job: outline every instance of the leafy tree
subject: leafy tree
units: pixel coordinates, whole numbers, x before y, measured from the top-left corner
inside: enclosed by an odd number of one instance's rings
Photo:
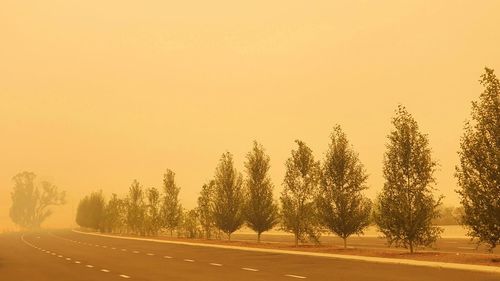
[[[248,226],[257,233],[257,239],[260,243],[261,233],[272,229],[278,222],[278,209],[273,199],[273,185],[269,176],[270,163],[270,157],[266,155],[263,147],[255,141],[254,142],[253,150],[247,154],[247,161],[245,165],[247,177],[246,180],[246,188],[245,217]]]
[[[229,241],[232,233],[240,228],[244,222],[243,215],[243,210],[244,199],[242,187],[242,177],[233,166],[233,159],[231,153],[227,152],[222,155],[216,171],[215,176],[214,209],[214,217],[215,225],[228,236]]]
[[[456,175],[460,189],[458,190],[464,210],[464,214],[461,219],[462,223],[467,227],[469,236],[478,239],[479,243],[487,243],[493,250],[500,242],[500,82],[492,69],[485,68],[485,72],[481,77],[480,82],[484,89],[477,102],[472,102],[472,121],[465,124],[464,133],[460,144],[461,150],[459,151],[460,163],[456,168]]]
[[[311,150],[303,141],[295,140],[298,146],[297,150],[292,150],[292,155],[286,162],[286,172],[283,184],[284,188],[280,197],[282,206],[282,230],[293,233],[295,237],[295,245],[298,245],[299,240],[304,242],[307,235],[312,240],[318,243],[320,232],[314,200],[316,196],[319,177],[319,163],[315,161]]]
[[[117,194],[112,194],[112,196],[107,204],[105,208],[104,215],[104,228],[106,232],[122,232],[125,225],[125,216],[126,208],[125,201],[118,198]]]
[[[82,200],[80,202],[79,206],[77,210],[77,222],[80,226],[96,230],[105,231],[105,208],[106,204],[102,191],[97,192],[93,192]]]
[[[436,182],[433,175],[437,164],[432,158],[427,135],[420,133],[417,123],[404,107],[400,105],[392,122],[395,128],[388,136],[387,150],[384,156],[384,163],[383,172],[385,180],[383,190],[379,195],[374,217],[379,229],[386,237],[390,245],[402,246],[409,249],[412,254],[416,246],[428,246],[435,242],[443,229],[432,225],[432,220],[439,217],[438,207],[441,201],[441,197],[436,200],[432,193],[434,189],[431,185]]]
[[[129,190],[129,194],[127,200],[127,217],[126,219],[128,228],[134,233],[142,235],[146,235],[145,229],[145,225],[144,220],[146,216],[146,205],[144,201],[144,191],[142,187],[137,180],[134,180]]]
[[[147,234],[156,235],[162,226],[161,215],[161,203],[160,192],[154,187],[147,190],[147,203],[146,222]]]
[[[214,220],[214,193],[215,183],[212,179],[208,184],[204,184],[198,198],[198,213],[201,226],[206,239],[211,239],[213,229],[215,225]]]
[[[181,218],[182,208],[181,204],[179,203],[178,196],[180,189],[175,182],[175,173],[168,169],[164,175],[163,182],[164,193],[165,193],[162,209],[163,216],[164,222],[164,226],[170,231],[171,237],[174,229],[179,226]]]
[[[201,232],[199,226],[199,219],[198,212],[194,209],[193,209],[186,212],[185,213],[183,217],[183,222],[182,224],[184,232],[184,236],[188,238],[195,238],[199,237]]]
[[[49,182],[43,181],[39,184],[35,183],[36,175],[31,172],[23,172],[13,176],[14,186],[12,194],[11,192],[12,204],[10,211],[10,216],[13,222],[21,227],[30,229],[39,228],[43,221],[52,214],[51,206],[61,205],[65,203],[65,191],[59,192],[58,188]]]
[[[356,152],[354,152],[340,126],[336,126],[331,136],[331,141],[322,167],[322,171],[319,192],[317,199],[318,212],[321,223],[329,230],[340,237],[344,240],[344,249],[347,245],[346,239],[353,234],[362,234],[363,230],[370,224],[371,201],[363,196],[361,192],[367,188],[366,184],[367,176],[363,166],[360,161]]]

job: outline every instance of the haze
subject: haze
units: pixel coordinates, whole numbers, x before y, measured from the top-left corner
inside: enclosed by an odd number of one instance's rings
[[[145,2],[127,1],[34,1],[28,5],[24,2],[6,0],[0,10],[0,158],[0,229],[13,228],[8,215],[13,175],[24,170],[32,171],[67,191],[68,203],[58,209],[44,225],[49,227],[74,226],[75,205],[84,194],[101,188],[108,197],[112,193],[125,194],[133,179],[137,179],[146,187],[161,187],[162,175],[166,168],[174,170],[181,189],[180,197],[185,208],[194,207],[201,185],[211,178],[220,155],[227,150],[233,153],[238,168],[242,171],[244,158],[255,139],[261,142],[271,157],[271,172],[278,196],[284,173],[284,163],[297,138],[306,141],[319,160],[323,157],[333,126],[338,123],[343,127],[370,175],[368,196],[373,198],[382,186],[382,159],[391,118],[398,104],[404,104],[419,123],[421,130],[429,134],[433,154],[441,166],[436,174],[438,192],[445,195],[445,204],[458,205],[454,167],[458,163],[457,151],[464,120],[469,117],[471,101],[477,98],[481,90],[478,80],[485,66],[500,70],[500,22],[498,1],[333,1],[253,1],[244,4],[233,1],[149,1]]]

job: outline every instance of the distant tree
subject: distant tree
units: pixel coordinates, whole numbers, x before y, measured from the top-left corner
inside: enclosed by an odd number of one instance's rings
[[[106,203],[101,190],[97,192],[93,192],[80,201],[77,211],[77,216],[76,220],[79,225],[83,227],[89,228],[103,232],[106,230],[105,217],[105,209]]]
[[[31,172],[22,172],[13,177],[14,185],[13,192],[11,193],[12,203],[10,210],[10,216],[13,222],[23,228],[32,229],[39,228],[43,221],[52,214],[51,206],[61,205],[65,203],[65,191],[60,192],[57,187],[47,181],[43,181],[39,184],[35,183],[36,175]]]
[[[367,188],[366,184],[367,176],[363,166],[360,161],[357,154],[350,145],[345,134],[339,126],[336,126],[331,136],[331,141],[322,168],[321,178],[319,192],[317,199],[318,212],[320,220],[323,226],[344,240],[344,248],[347,247],[347,238],[353,234],[362,234],[364,229],[370,224],[371,201],[363,196],[361,192]]]
[[[214,206],[214,219],[216,227],[226,234],[227,234],[229,241],[232,233],[240,228],[244,222],[243,215],[243,208],[244,200],[242,186],[242,177],[234,167],[232,155],[228,152],[225,152],[222,156],[216,170],[215,177]]]
[[[441,206],[438,208],[440,215],[440,216],[432,221],[433,225],[441,225],[439,226],[448,225],[455,225],[459,224],[458,218],[457,215],[457,211],[455,207],[451,206]]]
[[[389,142],[386,146],[387,150],[384,156],[384,163],[383,172],[385,180],[383,190],[379,195],[374,217],[376,223],[391,245],[402,246],[409,249],[412,254],[416,246],[428,246],[435,242],[443,229],[432,225],[432,220],[439,217],[438,207],[441,201],[441,197],[436,200],[432,193],[434,189],[431,185],[436,182],[433,175],[437,164],[432,158],[427,135],[421,133],[416,122],[403,106],[399,106],[395,116],[392,121],[395,128],[388,136]]]
[[[171,237],[174,229],[179,226],[181,218],[182,208],[181,204],[179,202],[178,196],[180,189],[175,182],[175,174],[172,170],[167,169],[163,179],[164,199],[162,209],[163,218],[164,222],[164,227],[170,231]]]
[[[468,230],[468,235],[478,239],[479,243],[487,243],[493,250],[500,242],[500,82],[492,69],[485,68],[485,72],[481,77],[480,82],[484,89],[477,102],[472,102],[472,122],[465,123],[464,134],[461,139],[459,155],[460,163],[456,168],[456,175],[460,189],[457,191],[461,198],[461,203],[465,209],[461,220]]]
[[[128,228],[134,233],[142,235],[146,235],[145,229],[145,225],[144,220],[146,216],[146,205],[144,201],[144,191],[142,187],[137,180],[134,180],[130,188],[129,189],[129,193],[127,199],[127,217],[126,219]]]
[[[154,187],[147,190],[147,201],[146,222],[147,234],[153,235],[157,235],[159,231],[162,226],[161,213],[161,203],[160,192]]]
[[[187,238],[196,238],[200,235],[199,220],[198,212],[194,209],[187,211],[183,216],[183,224],[182,222],[184,232],[184,236]]]
[[[104,213],[105,213],[104,218],[105,232],[122,232],[125,225],[126,208],[124,200],[118,198],[117,194],[113,194],[109,201],[106,205]]]
[[[282,214],[282,230],[293,233],[295,237],[295,245],[297,246],[299,241],[304,242],[307,237],[317,243],[319,243],[320,228],[314,200],[316,197],[319,178],[319,163],[315,161],[311,150],[303,141],[295,140],[298,146],[297,150],[292,150],[292,155],[286,162],[286,172],[283,184],[284,188],[281,194]]]
[[[263,146],[254,141],[253,150],[247,154],[247,162],[245,163],[246,173],[246,196],[244,212],[246,221],[248,226],[257,233],[257,239],[260,243],[261,233],[262,233],[271,229],[278,223],[278,209],[273,199],[273,185],[269,176],[270,162],[270,157],[266,155]]]
[[[206,239],[211,239],[213,229],[215,225],[214,218],[214,195],[215,183],[212,179],[208,184],[204,184],[198,198],[198,213],[201,226]]]

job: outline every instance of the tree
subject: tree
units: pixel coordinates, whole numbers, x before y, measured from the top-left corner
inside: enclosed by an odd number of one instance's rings
[[[145,235],[144,220],[146,215],[146,211],[144,199],[144,192],[142,187],[138,181],[134,180],[129,190],[129,194],[127,200],[127,217],[126,219],[128,228],[134,233],[142,235]]]
[[[160,192],[155,188],[153,187],[147,190],[147,199],[146,224],[147,234],[157,235],[162,225],[161,216],[161,203]]]
[[[180,189],[175,182],[175,173],[168,169],[164,175],[163,182],[164,192],[165,194],[162,209],[163,218],[164,222],[164,226],[170,231],[171,237],[174,230],[179,226],[181,218],[182,208],[178,200],[178,196]]]
[[[390,245],[402,246],[409,249],[412,254],[416,246],[428,246],[435,242],[443,229],[432,225],[432,220],[439,217],[439,207],[442,197],[435,199],[432,193],[435,180],[433,175],[437,164],[432,158],[427,135],[420,133],[417,123],[404,106],[399,105],[392,123],[395,127],[388,137],[389,141],[384,157],[383,173],[385,180],[383,190],[379,195],[374,217],[379,229],[386,237]]]
[[[292,150],[291,156],[286,162],[286,172],[283,184],[284,188],[280,197],[282,206],[282,230],[293,233],[295,237],[295,245],[298,245],[299,240],[303,242],[307,236],[318,244],[320,234],[317,215],[314,200],[316,196],[319,177],[319,163],[315,161],[311,150],[303,141],[295,140],[298,146],[297,150]]]
[[[197,211],[193,209],[186,212],[185,213],[183,217],[183,221],[182,226],[183,226],[184,236],[187,238],[196,238],[198,237],[200,233],[199,224],[199,217]]]
[[[363,196],[361,192],[367,188],[366,184],[367,176],[363,166],[358,158],[358,154],[354,152],[340,126],[336,126],[331,136],[331,141],[322,168],[319,192],[317,199],[318,212],[321,223],[329,230],[340,237],[344,240],[344,248],[347,248],[347,238],[353,234],[362,234],[364,229],[370,224],[371,201]]]
[[[124,200],[118,198],[117,194],[113,194],[109,201],[106,205],[104,213],[104,223],[105,227],[104,228],[106,232],[122,232],[125,225],[125,216],[126,208]]]
[[[215,182],[212,179],[208,184],[204,184],[198,198],[198,213],[201,226],[206,239],[210,239],[212,235],[212,231],[214,227],[214,201],[213,197],[214,195]]]
[[[459,155],[460,163],[456,168],[456,175],[460,189],[456,192],[460,195],[464,211],[461,221],[468,230],[468,235],[478,239],[479,243],[487,243],[493,250],[500,242],[500,82],[492,69],[485,68],[485,72],[481,77],[480,82],[484,89],[477,102],[472,102],[472,122],[466,122],[463,135],[461,139]]]
[[[247,161],[245,165],[247,177],[246,178],[246,196],[245,209],[244,209],[246,221],[248,226],[257,233],[257,239],[260,243],[261,233],[272,229],[278,222],[278,209],[273,199],[273,185],[268,174],[270,167],[270,157],[266,155],[263,147],[254,140],[253,150],[247,154]]]
[[[80,201],[77,211],[77,218],[76,220],[79,225],[83,227],[89,228],[103,232],[106,230],[105,221],[105,209],[106,205],[104,197],[101,190],[98,192],[93,192]]]
[[[61,205],[65,203],[65,191],[60,192],[56,186],[47,181],[43,181],[39,184],[35,183],[36,175],[31,172],[22,172],[13,177],[14,185],[13,192],[11,193],[12,203],[10,210],[10,216],[13,222],[21,227],[30,229],[39,228],[43,221],[52,214],[51,206]]]
[[[244,222],[243,215],[243,208],[244,200],[242,186],[242,177],[233,166],[233,161],[232,154],[226,151],[222,156],[216,170],[215,177],[214,206],[214,220],[217,227],[228,236],[229,241],[232,233],[240,228]]]

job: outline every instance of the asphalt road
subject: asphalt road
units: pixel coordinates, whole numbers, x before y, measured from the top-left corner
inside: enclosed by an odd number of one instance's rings
[[[254,252],[235,250],[128,240],[91,236],[62,230],[38,233],[13,233],[0,235],[0,280],[10,281],[37,280],[63,281],[74,280],[200,280],[206,281],[215,280],[219,281],[242,280],[286,280],[291,281],[299,279],[312,280],[358,281],[397,280],[414,280],[431,281],[454,280],[499,281],[499,274],[393,264],[386,264],[328,258]]]

